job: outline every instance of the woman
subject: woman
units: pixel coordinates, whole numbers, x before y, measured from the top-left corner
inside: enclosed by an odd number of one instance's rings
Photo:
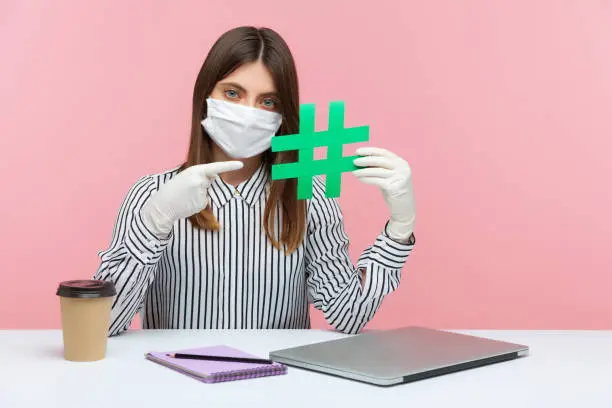
[[[132,186],[120,207],[109,248],[100,253],[101,263],[94,278],[113,281],[118,291],[113,306],[109,335],[115,335],[127,329],[136,312],[143,310],[143,328],[202,329],[233,329],[310,328],[309,302],[322,311],[326,320],[335,328],[346,333],[357,333],[374,315],[386,295],[398,287],[401,269],[415,242],[413,232],[415,215],[410,168],[406,162],[387,150],[369,147],[359,149],[354,173],[362,182],[380,187],[391,215],[373,244],[362,253],[355,267],[349,258],[342,214],[336,200],[324,197],[324,184],[320,178],[313,179],[313,199],[297,200],[297,180],[270,180],[271,164],[296,161],[296,152],[271,153],[270,146],[272,136],[298,133],[299,117],[298,81],[293,58],[285,41],[274,30],[240,27],[224,33],[212,47],[199,73],[194,87],[191,137],[186,163],[167,171],[142,177]]]

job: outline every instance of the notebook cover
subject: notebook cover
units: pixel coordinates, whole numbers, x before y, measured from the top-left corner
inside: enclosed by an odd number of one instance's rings
[[[287,372],[287,367],[282,363],[264,364],[186,359],[178,359],[167,356],[170,353],[177,353],[226,356],[233,357],[252,357],[261,358],[231,347],[223,345],[191,349],[162,352],[150,352],[146,354],[146,358],[152,361],[187,375],[193,378],[206,383],[212,383],[245,379],[284,374]]]

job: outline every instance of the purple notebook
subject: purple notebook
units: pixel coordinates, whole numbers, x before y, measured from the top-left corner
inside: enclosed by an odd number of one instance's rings
[[[146,358],[157,363],[182,373],[205,383],[212,383],[245,379],[275,375],[286,374],[287,370],[286,366],[280,363],[264,364],[186,359],[179,359],[166,356],[170,353],[177,353],[242,357],[260,358],[237,349],[227,346],[213,346],[193,349],[179,350],[164,352],[151,352],[146,354]]]

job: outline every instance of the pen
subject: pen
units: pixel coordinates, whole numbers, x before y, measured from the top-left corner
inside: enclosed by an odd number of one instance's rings
[[[169,353],[168,356],[172,358],[183,359],[187,359],[208,360],[215,361],[238,362],[248,363],[267,364],[273,364],[274,362],[270,360],[266,359],[255,358],[241,357],[216,356],[210,355],[197,355],[181,353]]]

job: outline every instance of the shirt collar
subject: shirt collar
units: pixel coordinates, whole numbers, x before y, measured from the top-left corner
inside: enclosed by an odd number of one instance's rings
[[[239,197],[245,201],[249,206],[253,206],[258,203],[260,198],[265,192],[269,179],[268,172],[263,162],[250,178],[242,182],[235,187],[223,181],[220,176],[216,177],[212,182],[208,191],[211,200],[214,205],[220,208],[224,206],[227,202],[234,197]]]

